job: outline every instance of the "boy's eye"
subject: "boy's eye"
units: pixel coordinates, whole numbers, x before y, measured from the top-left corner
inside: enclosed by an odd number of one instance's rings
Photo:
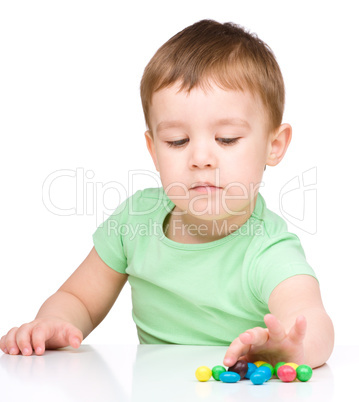
[[[182,140],[172,141],[166,141],[167,145],[170,147],[180,147],[186,144],[189,140],[190,139],[180,139]]]
[[[233,145],[239,141],[240,137],[235,137],[237,138],[217,138],[216,140],[219,142],[224,145]]]
[[[235,137],[237,138],[216,138],[216,142],[217,141],[223,145],[233,145],[237,143],[239,141],[240,137]],[[185,145],[189,140],[188,137],[187,139],[183,139],[174,141],[166,141],[166,144],[170,147],[181,147]]]

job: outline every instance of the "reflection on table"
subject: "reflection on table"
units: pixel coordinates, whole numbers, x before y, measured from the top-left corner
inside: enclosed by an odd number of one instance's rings
[[[165,402],[216,401],[230,402],[239,400],[250,401],[265,398],[266,401],[333,401],[351,400],[344,397],[345,393],[355,395],[355,380],[348,380],[348,373],[352,368],[354,374],[354,359],[349,358],[358,354],[359,346],[336,348],[332,357],[327,364],[315,370],[312,379],[306,383],[297,382],[283,383],[279,380],[273,379],[263,385],[256,386],[246,379],[234,384],[227,384],[213,380],[203,383],[197,381],[194,374],[197,367],[203,365],[211,367],[222,363],[226,347],[187,346],[171,345],[113,345],[83,345],[77,350],[67,348],[56,351],[48,351],[42,356],[18,356],[0,355],[0,400],[5,402],[34,401],[59,401],[63,402],[82,401],[110,402],[115,401],[148,401]]]

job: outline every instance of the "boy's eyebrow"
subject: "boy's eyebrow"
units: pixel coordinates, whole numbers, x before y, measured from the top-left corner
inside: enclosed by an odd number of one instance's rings
[[[215,122],[215,125],[222,126],[228,125],[235,126],[240,126],[251,129],[251,127],[248,121],[238,118],[222,118],[224,119],[220,119]]]
[[[215,126],[241,126],[247,128],[251,128],[250,124],[245,120],[236,118],[221,118],[223,119],[216,120],[214,123]],[[173,128],[177,128],[185,126],[185,122],[177,120],[171,120],[169,121],[162,121],[157,125],[156,130],[158,132],[166,129]]]
[[[166,129],[173,128],[183,127],[185,125],[184,122],[175,120],[171,120],[173,121],[162,121],[157,125],[156,130],[158,132]]]

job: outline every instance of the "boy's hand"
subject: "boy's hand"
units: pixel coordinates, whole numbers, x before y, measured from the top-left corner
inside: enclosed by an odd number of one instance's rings
[[[0,349],[5,353],[15,355],[21,353],[28,356],[34,352],[38,355],[42,355],[46,349],[55,349],[68,346],[78,348],[83,340],[83,335],[81,331],[70,323],[55,317],[43,317],[35,320],[18,328],[13,328],[4,336],[0,339]]]
[[[306,331],[306,320],[304,316],[298,316],[295,323],[287,333],[284,327],[273,314],[268,314],[263,318],[267,328],[261,328],[259,327],[251,329],[243,333],[232,342],[226,353],[224,360],[224,365],[230,367],[235,364],[238,360],[242,359],[249,362],[264,361],[274,365],[278,362],[282,361],[287,362],[293,362],[299,364],[304,364],[304,346],[303,342]]]

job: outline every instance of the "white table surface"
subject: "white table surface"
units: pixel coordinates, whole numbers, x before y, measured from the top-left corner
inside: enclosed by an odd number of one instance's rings
[[[46,351],[43,356],[11,356],[0,353],[0,402],[38,401],[54,402],[91,401],[101,402],[124,401],[188,402],[195,401],[297,401],[359,401],[359,397],[356,392],[359,380],[357,365],[359,346],[337,346],[327,364],[315,370],[312,379],[306,383],[297,382],[283,383],[278,380],[272,380],[261,386],[255,386],[247,379],[234,384],[227,384],[213,380],[203,383],[197,381],[194,374],[197,367],[203,365],[211,367],[222,363],[226,347],[158,345],[113,345],[83,345],[77,350],[67,348],[56,351]]]

